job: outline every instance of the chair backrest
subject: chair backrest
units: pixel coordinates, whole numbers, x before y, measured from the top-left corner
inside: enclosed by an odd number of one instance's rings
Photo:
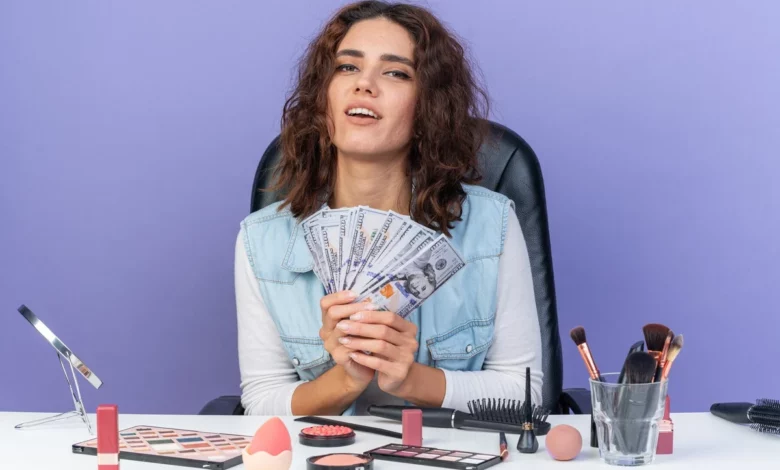
[[[480,149],[480,166],[483,176],[481,186],[505,195],[515,202],[516,211],[529,251],[542,342],[544,382],[543,394],[544,400],[543,405],[554,413],[559,413],[558,402],[562,390],[563,374],[561,343],[559,333],[552,261],[544,185],[539,161],[530,146],[515,132],[495,122],[490,122],[490,138]],[[275,192],[259,191],[272,185],[272,171],[280,158],[279,137],[277,136],[269,145],[262,157],[255,176],[252,192],[250,212],[254,212],[280,199],[281,195]]]

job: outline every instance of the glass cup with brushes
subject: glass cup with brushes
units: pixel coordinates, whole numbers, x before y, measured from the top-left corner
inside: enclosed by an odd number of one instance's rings
[[[671,330],[661,324],[649,324],[644,328],[647,351],[637,343],[632,346],[626,358],[621,372],[601,374],[586,340],[584,328],[579,326],[571,331],[571,337],[579,349],[588,371],[594,420],[599,454],[608,465],[635,466],[651,463],[655,459],[660,425],[663,416],[668,387],[668,377],[671,366],[682,347],[682,335],[675,337]]]

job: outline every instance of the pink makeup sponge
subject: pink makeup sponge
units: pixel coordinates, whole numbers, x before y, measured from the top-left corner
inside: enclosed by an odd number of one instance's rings
[[[568,425],[562,424],[553,427],[545,437],[545,446],[549,455],[555,460],[564,461],[571,460],[578,456],[582,448],[582,437],[579,431],[575,428]]]
[[[291,439],[288,430],[279,417],[273,417],[264,423],[255,433],[250,445],[244,449],[242,454],[244,466],[248,470],[287,470],[291,467],[292,457]]]

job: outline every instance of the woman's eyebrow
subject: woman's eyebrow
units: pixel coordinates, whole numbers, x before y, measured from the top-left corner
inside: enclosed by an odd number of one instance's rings
[[[414,68],[414,64],[412,60],[402,56],[394,54],[386,54],[388,53],[380,55],[380,60],[390,62],[394,62],[403,64],[408,66]],[[365,56],[364,52],[358,50],[352,49],[344,49],[337,52],[336,57],[347,56],[360,58],[364,58]]]

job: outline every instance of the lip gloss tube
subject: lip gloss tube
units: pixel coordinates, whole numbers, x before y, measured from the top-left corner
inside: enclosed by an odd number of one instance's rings
[[[97,409],[97,450],[98,470],[119,470],[119,449],[118,426],[118,409],[117,405],[99,405]]]

